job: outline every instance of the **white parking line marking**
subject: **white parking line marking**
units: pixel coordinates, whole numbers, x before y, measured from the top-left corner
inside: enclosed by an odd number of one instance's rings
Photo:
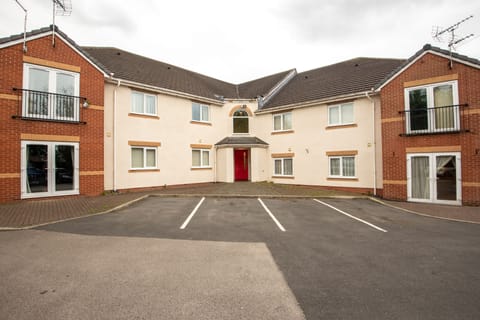
[[[361,219],[356,217],[341,210],[331,205],[316,199],[313,199],[313,200],[341,213],[349,217],[365,224],[379,231],[387,233],[387,230],[381,228],[373,224]]]
[[[281,224],[271,212],[268,208],[260,198],[258,198],[258,200],[261,204],[265,210],[270,216],[272,219],[276,224],[280,230],[284,232],[286,231],[284,227]]]
[[[180,228],[181,230],[185,229],[188,224],[195,214],[205,199],[205,197],[202,197],[202,198],[194,209],[187,218]]]

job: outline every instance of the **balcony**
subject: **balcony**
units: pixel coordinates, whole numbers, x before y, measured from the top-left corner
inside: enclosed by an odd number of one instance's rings
[[[85,124],[81,118],[80,106],[88,106],[86,98],[82,97],[39,91],[25,89],[13,88],[14,91],[17,92],[19,99],[18,114],[11,117],[15,119],[48,121],[57,122],[63,122],[79,124]]]
[[[407,110],[399,111],[405,124],[405,132],[400,134],[400,136],[425,135],[436,134],[458,133],[463,132],[468,132],[468,117],[465,111],[469,104],[461,104],[459,105],[455,105],[430,108],[419,108],[411,110]]]

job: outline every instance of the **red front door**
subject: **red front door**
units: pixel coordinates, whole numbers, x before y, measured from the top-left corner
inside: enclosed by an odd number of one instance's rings
[[[249,174],[249,168],[248,170],[249,163],[248,154],[248,150],[234,150],[234,155],[235,177],[235,181],[244,181],[248,180]]]

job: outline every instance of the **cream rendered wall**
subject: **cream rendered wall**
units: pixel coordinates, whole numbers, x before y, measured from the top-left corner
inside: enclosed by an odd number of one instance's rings
[[[105,84],[105,186],[107,190],[113,189],[113,91],[117,89],[116,130],[116,150],[117,154],[116,173],[116,189],[123,189],[210,182],[234,182],[234,166],[233,147],[221,148],[216,149],[214,145],[227,136],[245,136],[245,134],[233,134],[233,119],[230,115],[232,109],[245,104],[253,114],[257,109],[257,101],[226,101],[223,106],[210,105],[210,125],[191,124],[191,100],[184,98],[156,93],[158,118],[152,117],[140,117],[130,115],[132,89],[123,85],[117,88],[111,84]],[[354,115],[356,127],[334,128],[327,128],[328,114],[327,105],[320,105],[292,110],[293,133],[273,134],[273,117],[271,113],[256,115],[249,118],[249,132],[246,136],[255,136],[270,144],[267,148],[250,148],[250,178],[252,182],[261,181],[272,181],[278,183],[363,188],[373,188],[373,171],[375,155],[373,140],[374,110],[372,101],[365,97],[354,101]],[[140,141],[161,143],[157,153],[158,171],[130,171],[130,150],[129,141]],[[328,179],[328,157],[325,152],[356,150],[356,180]],[[273,164],[272,153],[294,153],[294,179],[273,178]],[[211,170],[191,170],[191,144],[211,145],[210,154]],[[378,98],[374,98],[376,107],[377,165],[377,188],[381,188],[381,140],[379,105]]]
[[[222,138],[222,133],[227,131],[223,107],[210,104],[210,119],[211,125],[197,124],[191,123],[191,100],[157,93],[157,110],[158,118],[152,117],[143,117],[129,115],[131,106],[131,88],[121,85],[117,90],[117,107],[116,111],[117,131],[116,135],[117,163],[116,169],[117,189],[123,189],[194,183],[213,182],[215,177],[214,170],[214,144]],[[160,143],[157,152],[158,171],[130,170],[131,155],[129,141],[138,141]],[[210,161],[211,169],[191,170],[191,144],[211,145],[210,154]],[[106,96],[111,96],[115,86],[107,85],[106,90]],[[106,108],[107,118],[111,117],[111,108]],[[104,167],[112,167],[113,162]]]
[[[361,188],[373,188],[373,169],[375,153],[373,143],[373,104],[366,98],[361,98],[354,101],[354,119],[355,127],[328,127],[328,105],[321,105],[296,109],[292,110],[292,127],[294,133],[272,134],[273,126],[273,114],[261,114],[256,116],[256,122],[258,133],[258,137],[270,143],[269,153],[294,153],[293,163],[294,179],[280,178],[273,178],[273,158],[268,159],[269,180],[278,183]],[[328,179],[329,167],[327,152],[336,151],[349,151],[352,150],[358,151],[356,158],[356,179]]]
[[[234,159],[233,154],[233,148],[217,148],[217,177],[216,182],[234,182],[234,170],[233,163]]]
[[[250,156],[251,158],[250,162],[251,166],[251,174],[250,178],[252,182],[256,182],[267,181],[269,180],[269,163],[268,158],[269,154],[268,152],[268,148],[251,148]]]

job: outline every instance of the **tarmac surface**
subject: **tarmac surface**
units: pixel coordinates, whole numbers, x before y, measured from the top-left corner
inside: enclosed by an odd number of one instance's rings
[[[260,196],[267,197],[315,197],[319,198],[340,197],[364,198],[365,196],[353,193],[333,191],[315,187],[282,185],[269,183],[236,182],[238,183],[216,183],[174,188],[168,188],[146,192],[135,192],[113,193],[95,197],[81,196],[33,200],[25,200],[0,205],[0,230],[11,230],[27,228],[90,215],[105,213],[133,203],[150,195],[165,196],[171,195],[180,196],[243,197],[256,197]],[[405,202],[387,201],[374,198],[384,204],[402,209],[407,212],[425,215],[439,218],[480,223],[480,207],[454,206]]]
[[[366,199],[290,197],[281,198],[255,197],[151,196],[107,214],[95,215],[42,226],[27,230],[0,232],[0,272],[3,276],[0,291],[0,315],[9,319],[288,319],[475,319],[480,313],[480,276],[476,267],[480,264],[480,225],[435,219],[412,214]]]

